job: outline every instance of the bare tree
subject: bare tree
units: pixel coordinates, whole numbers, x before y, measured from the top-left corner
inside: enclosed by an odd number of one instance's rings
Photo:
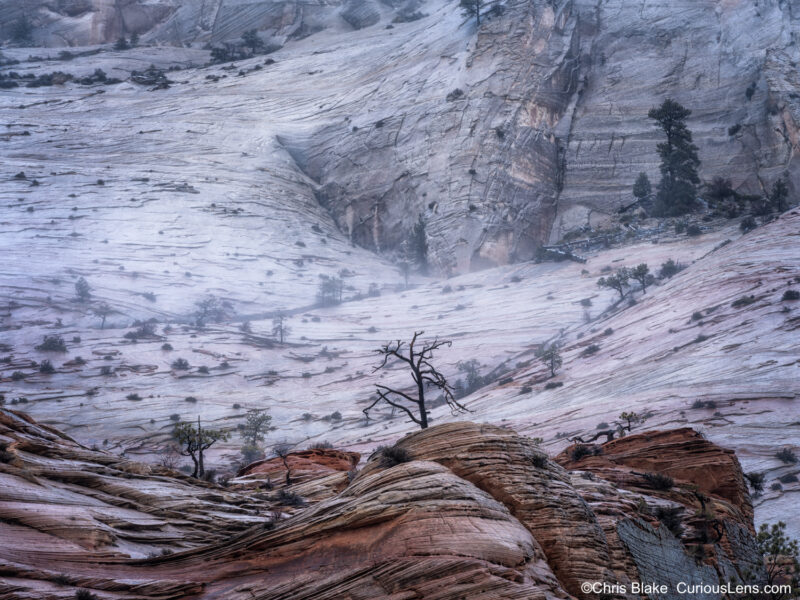
[[[382,363],[374,368],[373,372],[386,367],[390,360],[398,360],[406,364],[410,370],[416,389],[416,395],[399,390],[380,384],[376,384],[377,398],[363,412],[369,419],[369,411],[380,402],[384,402],[397,409],[404,411],[412,421],[424,429],[428,427],[428,417],[426,408],[425,389],[431,387],[441,391],[447,404],[453,413],[468,412],[466,408],[456,400],[452,388],[442,373],[432,365],[433,351],[445,346],[452,346],[452,341],[435,339],[428,342],[421,342],[421,348],[417,348],[418,339],[425,331],[416,332],[405,350],[406,344],[399,340],[388,343],[375,352],[382,356]]]
[[[285,479],[285,485],[290,486],[292,482],[291,477],[291,470],[288,459],[291,452],[291,445],[284,442],[275,445],[272,449],[274,454],[281,459],[286,470]]]
[[[273,319],[272,324],[273,324],[272,333],[279,341],[282,344],[288,336],[291,330],[287,323],[287,318],[282,312],[278,312]]]

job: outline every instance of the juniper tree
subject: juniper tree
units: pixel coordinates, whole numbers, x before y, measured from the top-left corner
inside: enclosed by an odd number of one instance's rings
[[[106,303],[104,302],[93,308],[93,313],[101,318],[101,329],[103,329],[106,321],[107,317],[115,311]]]
[[[648,177],[645,172],[640,172],[633,186],[633,194],[637,201],[640,205],[646,202],[650,197],[652,190],[651,184]]]
[[[229,439],[229,433],[215,429],[202,428],[199,415],[197,425],[187,422],[181,422],[176,424],[173,429],[173,437],[180,447],[180,453],[191,458],[194,464],[193,477],[203,477],[205,473],[204,462],[204,452],[218,441],[225,441]]]
[[[463,16],[470,18],[474,17],[476,21],[476,26],[480,26],[481,12],[484,5],[484,0],[460,0],[460,5]]]
[[[264,47],[264,43],[259,36],[256,29],[252,29],[245,32],[242,36],[243,45],[251,50],[251,54],[255,54],[257,50]]]
[[[646,293],[646,285],[653,279],[650,273],[649,268],[646,263],[642,263],[634,267],[630,272],[630,276],[635,280],[639,282],[642,288],[643,293]]]
[[[87,302],[91,296],[91,288],[90,286],[84,277],[80,277],[75,284],[75,288],[77,297],[80,302]]]
[[[375,384],[377,397],[363,412],[369,419],[369,411],[378,404],[382,402],[406,413],[411,420],[423,429],[428,428],[428,418],[425,391],[430,388],[441,391],[444,400],[454,414],[468,410],[456,400],[452,388],[444,376],[433,364],[433,353],[440,348],[453,345],[451,341],[435,339],[431,341],[418,340],[424,331],[414,332],[412,340],[408,345],[399,340],[388,343],[375,351],[382,357],[381,363],[373,369],[373,373],[384,368],[392,362],[402,362],[409,369],[414,385],[414,391],[405,391],[380,384]]]
[[[626,268],[621,268],[613,275],[606,277],[602,277],[597,281],[598,286],[615,290],[620,294],[620,299],[624,298],[625,290],[628,286],[631,275],[630,271]]]
[[[657,216],[672,216],[684,214],[695,208],[697,195],[696,185],[700,182],[697,170],[700,164],[697,154],[698,149],[692,142],[692,135],[685,122],[692,112],[671,99],[666,99],[660,106],[649,111],[648,116],[657,122],[666,136],[666,141],[658,144],[657,149],[661,160],[660,171],[662,176],[657,188],[654,212]]]
[[[554,343],[543,348],[539,355],[539,359],[545,364],[550,371],[551,377],[555,377],[556,371],[562,366],[563,361],[557,344]]]

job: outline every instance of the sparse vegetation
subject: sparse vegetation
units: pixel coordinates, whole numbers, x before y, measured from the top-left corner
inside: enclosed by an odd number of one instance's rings
[[[306,500],[296,493],[286,489],[280,489],[276,495],[275,500],[284,506],[301,507],[306,505]]]
[[[177,370],[189,370],[190,366],[187,360],[183,358],[179,358],[175,360],[171,363],[172,369]]]
[[[75,288],[76,292],[77,300],[84,303],[88,301],[91,297],[91,288],[90,286],[84,277],[80,277],[75,284]]]
[[[55,372],[55,369],[50,360],[46,359],[40,362],[39,368],[39,372],[45,374],[51,374]]]
[[[800,292],[796,290],[790,289],[789,290],[785,290],[782,296],[781,301],[793,301],[800,300]]]
[[[273,318],[272,325],[272,335],[281,343],[283,343],[291,331],[291,329],[288,324],[286,316],[282,312],[278,312]]]
[[[626,412],[621,413],[618,418],[620,421],[625,423],[621,427],[629,432],[631,431],[633,426],[643,423],[647,420],[647,417],[639,414],[635,412]]]
[[[578,444],[570,451],[570,456],[573,461],[578,461],[587,456],[596,456],[602,454],[602,447],[592,444]]]
[[[757,227],[757,223],[753,216],[746,216],[740,223],[739,228],[743,233],[747,233],[751,231]]]
[[[670,278],[685,268],[685,266],[677,262],[672,259],[669,259],[661,265],[659,272],[659,278],[663,279]]]
[[[36,350],[41,351],[67,353],[67,348],[63,338],[58,335],[46,335],[43,340],[43,342],[35,347]]]
[[[779,522],[770,526],[766,523],[761,525],[756,536],[756,540],[760,553],[764,558],[764,562],[766,569],[767,583],[771,585],[778,583],[789,583],[792,589],[791,593],[773,593],[771,600],[782,600],[796,597],[800,590],[800,563],[798,563],[798,542],[789,538],[786,534],[786,523]]]
[[[739,308],[747,306],[754,303],[756,299],[754,295],[748,295],[750,296],[745,295],[733,301],[730,305],[734,308]]]
[[[655,508],[654,513],[656,517],[675,537],[680,538],[683,532],[683,529],[680,516],[683,511],[682,507],[673,507],[659,506]]]
[[[379,446],[374,453],[379,457],[379,462],[382,467],[389,468],[404,463],[410,462],[412,458],[410,454],[406,449],[396,446]]]
[[[664,474],[660,473],[649,472],[643,474],[643,478],[648,482],[653,489],[663,491],[671,489],[674,485],[674,480],[670,477]]]
[[[563,364],[563,360],[559,351],[559,346],[555,343],[553,343],[548,346],[544,346],[541,350],[538,355],[539,360],[545,364],[549,370],[551,377],[554,377]]]
[[[797,456],[791,448],[785,447],[775,453],[775,457],[782,461],[783,463],[792,464],[797,464],[798,460]]]
[[[324,275],[320,275],[320,281],[317,294],[317,301],[322,306],[331,306],[340,304],[343,299],[344,282],[341,278]]]

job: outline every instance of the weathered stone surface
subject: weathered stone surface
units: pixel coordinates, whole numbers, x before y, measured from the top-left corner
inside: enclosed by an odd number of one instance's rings
[[[41,532],[31,523],[2,524],[12,543],[0,548],[0,592],[15,600],[37,593],[43,598],[67,598],[80,586],[114,597],[133,593],[143,599],[199,598],[308,600],[346,597],[395,599],[416,597],[454,600],[461,598],[567,600],[579,581],[629,581],[647,578],[664,584],[685,580],[716,582],[741,573],[736,567],[740,558],[751,559],[752,536],[744,526],[735,530],[735,545],[719,547],[698,567],[682,543],[662,527],[653,528],[635,515],[636,508],[659,500],[613,487],[611,482],[568,474],[558,464],[546,460],[533,442],[499,427],[462,423],[438,426],[408,436],[398,443],[412,455],[411,461],[388,467],[374,455],[359,475],[340,492],[284,519],[272,517],[240,534],[175,554],[132,561],[88,548],[68,547],[62,531]],[[4,467],[23,459],[35,441],[43,454],[57,455],[60,466],[71,465],[80,453],[86,462],[71,468],[89,478],[97,468],[90,459],[103,454],[86,451],[57,432],[43,428],[12,413],[3,412],[3,438],[13,438],[13,461],[4,460]],[[152,517],[159,518],[159,503],[174,498],[176,488],[193,484],[131,463],[126,472],[142,471],[138,485],[150,487]],[[40,478],[42,491],[37,513],[56,516],[62,499],[54,495],[58,487],[27,464],[28,474]],[[247,495],[218,490],[215,518],[220,518]],[[34,549],[44,534],[61,543],[57,552]],[[196,509],[184,509],[184,520],[202,514]],[[96,515],[110,515],[108,506],[96,505]],[[116,516],[122,529],[126,525],[131,513]],[[578,587],[576,596],[591,598]],[[670,447],[680,453],[680,442]],[[125,486],[117,484],[119,497]]]
[[[341,13],[341,17],[355,29],[361,29],[373,25],[378,22],[380,18],[380,14],[374,4],[368,0],[352,0],[345,5]]]

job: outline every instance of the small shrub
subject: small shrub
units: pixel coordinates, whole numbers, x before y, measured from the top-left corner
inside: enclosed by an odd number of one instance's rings
[[[396,446],[380,446],[375,452],[379,459],[380,465],[386,468],[390,468],[399,464],[410,462],[412,458],[408,451],[403,448]]]
[[[39,372],[45,374],[51,374],[55,372],[55,369],[50,360],[45,359],[40,363],[39,368]]]
[[[75,600],[99,600],[98,596],[97,596],[88,590],[84,589],[78,589],[75,593]]]
[[[693,342],[694,343],[700,343],[705,341],[710,338],[707,338],[709,337],[702,334],[699,334],[695,339]]]
[[[331,421],[338,422],[342,420],[342,416],[340,412],[338,411],[334,411],[336,412],[331,413],[330,418]]]
[[[206,366],[201,366],[199,367],[198,368],[198,372],[204,374],[209,374],[209,368]]]
[[[703,317],[701,313],[697,311],[695,311],[692,315],[691,319],[694,321],[698,321],[702,319]]]
[[[752,295],[749,296],[745,295],[733,301],[730,305],[734,308],[738,308],[746,306],[753,304],[756,300],[754,296]]]
[[[655,516],[674,536],[679,538],[683,531],[680,514],[683,510],[679,507],[670,507],[660,506],[655,509]]]
[[[169,416],[170,420],[174,422],[178,422],[180,420],[180,416],[178,413],[174,413]]]
[[[757,223],[755,219],[751,216],[746,216],[740,223],[739,228],[743,233],[747,233],[753,230],[757,227]]]
[[[232,406],[232,407],[234,410],[238,410],[242,408],[240,403],[234,403]]]
[[[174,349],[172,345],[168,343],[164,343],[161,347],[162,351],[171,351]]]
[[[36,346],[35,349],[39,351],[44,351],[59,352],[63,353],[67,352],[67,348],[62,337],[57,335],[46,335],[41,344]]]
[[[333,449],[334,447],[332,443],[326,440],[314,443],[309,446],[309,449]]]
[[[687,235],[693,237],[700,235],[702,232],[701,228],[697,225],[693,223],[693,224],[688,225],[687,229],[686,230]]]
[[[793,474],[785,474],[779,478],[779,481],[784,484],[795,483],[793,482],[798,482],[798,478],[797,475]]]
[[[193,396],[190,396],[185,398],[185,402],[193,403],[193,404],[197,402],[197,398]]]
[[[548,382],[544,387],[545,390],[548,390],[557,388],[563,386],[563,382]]]
[[[590,356],[596,353],[600,350],[599,346],[595,344],[592,344],[586,348],[582,353],[583,356]]]
[[[112,375],[114,371],[113,371],[112,367],[108,365],[105,365],[100,368],[100,374],[105,376]]]
[[[142,400],[141,396],[140,396],[136,393],[131,393],[126,396],[126,399],[132,401],[138,401]]]
[[[674,485],[674,480],[669,476],[659,473],[648,472],[643,475],[643,478],[650,484],[653,489],[660,490],[670,490]]]
[[[610,425],[606,422],[602,422],[598,424],[596,428],[598,430],[605,430],[610,429]]]
[[[594,456],[602,454],[602,448],[598,446],[590,444],[579,444],[573,448],[570,454],[572,461],[578,461],[587,456]]]
[[[529,394],[533,391],[531,386],[526,386],[528,385],[524,386],[520,389],[520,394]]]
[[[190,366],[187,360],[182,358],[179,358],[171,363],[171,367],[175,370],[189,370]]]
[[[770,489],[773,491],[779,491],[783,490],[783,486],[779,483],[777,482],[773,482],[775,483],[771,484]]]
[[[740,131],[742,127],[741,124],[736,124],[728,128],[728,134],[729,136],[733,136]]]
[[[765,474],[761,472],[752,472],[750,473],[746,473],[745,476],[754,492],[758,493],[762,492],[764,488]]]
[[[685,266],[677,262],[672,259],[668,259],[666,262],[662,263],[659,272],[659,277],[663,279],[666,278],[670,278],[685,268]]]
[[[276,495],[275,500],[281,504],[287,506],[301,507],[306,505],[306,500],[299,495],[286,489],[280,489]]]
[[[545,468],[548,463],[548,458],[546,454],[540,453],[535,453],[530,456],[531,462],[535,467],[540,468]]]
[[[592,302],[591,299],[587,298],[585,298],[580,301],[581,306],[586,307],[590,307],[592,306]]]
[[[800,292],[790,289],[784,292],[781,299],[783,301],[793,301],[800,300]]]
[[[775,457],[785,463],[790,464],[794,464],[798,462],[796,454],[789,448],[784,448],[777,452],[776,451]]]
[[[306,412],[301,417],[303,421],[309,422],[313,419],[313,415],[310,413]]]
[[[609,327],[610,328],[605,329],[603,333],[606,336],[612,335],[614,331],[613,329]]]

